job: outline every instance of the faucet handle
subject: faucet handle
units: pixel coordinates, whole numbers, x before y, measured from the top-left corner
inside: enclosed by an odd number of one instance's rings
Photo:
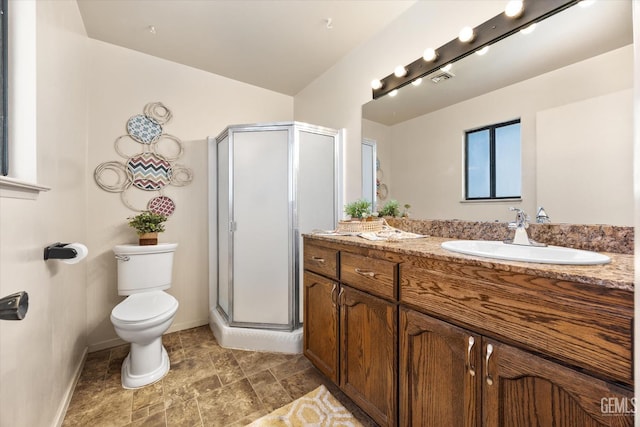
[[[547,223],[551,222],[549,217],[545,210],[542,206],[540,206],[537,212],[536,217],[536,222],[539,223]]]
[[[516,211],[516,217],[515,222],[509,224],[509,228],[513,229],[516,228],[528,228],[528,223],[530,219],[528,215],[522,209],[514,207],[509,207],[509,211]]]

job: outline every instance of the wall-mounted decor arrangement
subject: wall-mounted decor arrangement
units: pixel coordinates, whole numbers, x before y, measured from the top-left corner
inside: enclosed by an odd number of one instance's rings
[[[186,186],[194,179],[192,170],[175,162],[182,156],[184,149],[182,142],[179,138],[164,132],[163,128],[172,118],[172,112],[160,102],[152,102],[145,106],[142,114],[135,115],[128,120],[126,126],[127,134],[117,137],[114,144],[115,150],[125,161],[110,161],[99,164],[93,174],[98,186],[108,192],[120,193],[124,205],[135,211],[148,211],[169,217],[175,210],[175,202],[163,193],[164,188],[170,185],[177,186]],[[126,193],[138,190],[157,193],[149,200],[146,207],[136,207],[131,204]],[[123,144],[136,144],[136,153],[128,156],[123,149]]]

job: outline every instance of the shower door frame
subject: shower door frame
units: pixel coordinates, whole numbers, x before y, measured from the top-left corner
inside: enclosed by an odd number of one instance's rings
[[[333,221],[335,226],[339,218],[338,209],[341,197],[342,167],[341,169],[342,131],[296,122],[280,123],[256,124],[229,126],[215,139],[216,159],[216,166],[220,160],[218,156],[220,142],[228,137],[228,188],[223,190],[228,193],[228,213],[229,221],[227,237],[228,255],[228,276],[227,291],[228,313],[220,304],[220,287],[224,285],[220,280],[220,269],[221,255],[219,249],[219,241],[225,238],[219,231],[220,219],[216,213],[217,256],[216,289],[216,310],[222,316],[229,326],[262,329],[291,331],[302,326],[301,308],[300,269],[299,261],[300,249],[300,232],[298,226],[298,189],[300,132],[304,131],[333,138],[333,158],[334,162],[333,191],[334,198]],[[234,133],[241,132],[283,131],[287,130],[287,136],[288,228],[288,323],[247,322],[234,320],[234,238],[235,226],[234,203]],[[216,179],[215,210],[219,212],[220,178],[216,167]]]

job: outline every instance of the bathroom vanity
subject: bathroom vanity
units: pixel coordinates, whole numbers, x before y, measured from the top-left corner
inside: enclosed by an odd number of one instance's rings
[[[304,241],[304,355],[381,426],[526,426],[533,425],[580,426],[633,426],[632,326],[633,318],[633,255],[609,253],[611,264],[591,266],[553,265],[496,260],[452,253],[439,247],[448,238],[430,237],[393,243],[368,241],[359,237],[306,235]]]

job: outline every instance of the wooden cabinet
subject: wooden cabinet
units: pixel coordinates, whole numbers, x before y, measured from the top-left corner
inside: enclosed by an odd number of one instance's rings
[[[612,426],[632,426],[634,422],[635,401],[631,391],[597,379],[511,346],[487,339],[483,344],[483,426],[490,427],[528,426],[581,427]]]
[[[418,312],[402,308],[400,312],[400,422],[401,426],[501,427],[522,426],[559,427],[632,426],[635,404],[631,391],[597,379],[533,354],[482,336]]]
[[[340,320],[341,354],[340,361],[341,365],[340,386],[345,393],[380,425],[387,426],[395,426],[397,410],[397,321],[397,305],[344,285],[340,292]]]
[[[406,308],[400,308],[400,425],[408,427],[413,426],[424,426],[477,427],[480,419],[481,375],[481,336]]]
[[[359,243],[305,239],[305,292],[304,351],[308,358],[373,419],[381,426],[430,427],[555,427],[632,426],[634,421],[635,401],[633,394],[632,356],[633,291],[496,268],[490,266],[389,251]]]
[[[397,377],[398,371],[397,348],[397,303],[394,299],[397,294],[397,264],[383,260],[376,260],[344,252],[328,247],[305,242],[304,303],[304,354],[317,368],[333,381],[377,423],[382,426],[397,426]]]
[[[337,301],[338,283],[334,281],[305,270],[304,275],[304,298],[303,351],[305,356],[323,373],[334,382],[338,383],[338,314]]]

